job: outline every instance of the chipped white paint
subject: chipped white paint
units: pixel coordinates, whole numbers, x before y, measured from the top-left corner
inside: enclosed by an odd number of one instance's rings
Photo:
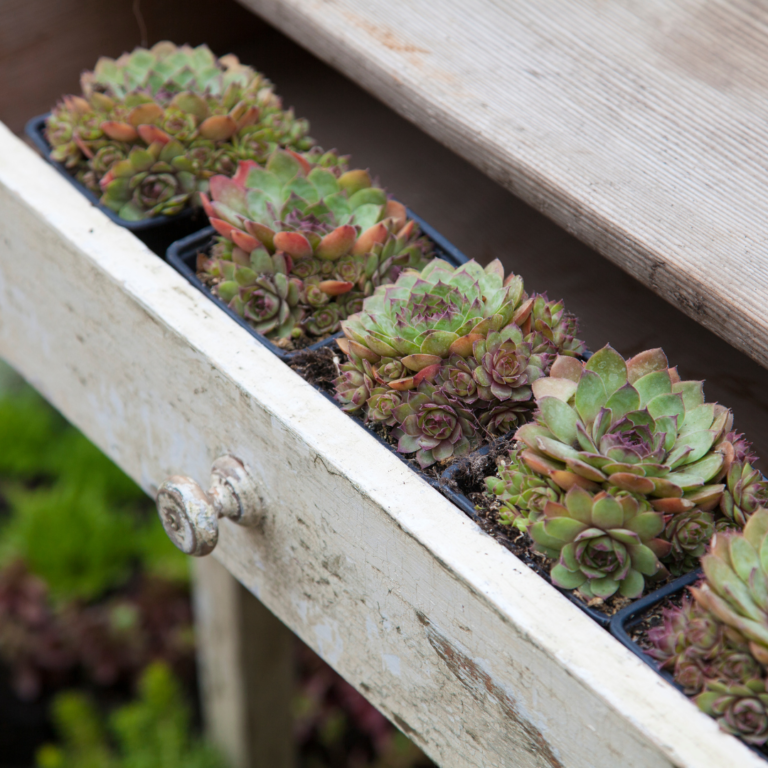
[[[240,0],[250,8],[568,230],[746,354],[768,366],[768,289],[766,172],[768,104],[768,3],[739,0],[443,0],[332,0]]]
[[[505,766],[520,768],[631,768],[762,766],[762,761],[729,736],[467,518],[261,346],[130,235],[114,226],[10,133],[0,127],[0,352],[92,439],[151,492],[170,474],[184,473],[204,482],[214,458],[227,453],[240,457],[265,483],[265,517],[259,529],[244,529],[223,519],[215,557],[307,643],[328,656],[336,669],[444,767]],[[400,677],[381,661],[384,654],[400,659]]]

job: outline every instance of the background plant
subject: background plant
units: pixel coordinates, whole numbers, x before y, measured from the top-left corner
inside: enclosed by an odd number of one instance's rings
[[[106,721],[96,706],[86,695],[75,692],[60,694],[53,705],[55,723],[62,741],[61,745],[47,745],[38,750],[37,768],[223,768],[226,764],[222,756],[207,743],[191,735],[191,712],[184,701],[181,688],[166,665],[156,663],[147,667],[139,683],[138,700],[118,708]]]

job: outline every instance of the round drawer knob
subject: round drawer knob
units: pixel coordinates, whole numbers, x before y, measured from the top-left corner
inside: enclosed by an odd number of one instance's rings
[[[191,478],[177,475],[169,477],[158,489],[156,501],[159,515],[169,539],[185,554],[196,556],[208,555],[214,548],[218,540],[218,517],[225,517],[241,525],[254,525],[263,513],[264,504],[256,482],[239,459],[231,456],[224,456],[215,461],[212,468],[210,488],[207,492]]]

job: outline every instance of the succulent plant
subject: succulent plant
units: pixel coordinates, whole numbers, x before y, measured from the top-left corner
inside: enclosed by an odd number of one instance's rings
[[[723,728],[752,744],[762,745],[768,742],[768,694],[765,683],[768,672],[768,510],[759,507],[748,519],[743,531],[733,530],[715,534],[710,550],[702,559],[705,580],[690,589],[693,599],[685,598],[681,606],[664,609],[661,625],[650,630],[647,636],[652,646],[647,652],[665,668],[673,671],[674,678],[707,714],[716,718]]]
[[[668,534],[675,542],[668,555],[676,571],[685,570],[702,551],[706,536],[715,521],[715,511],[726,487],[720,481],[734,455],[734,447],[727,439],[733,416],[724,406],[704,402],[702,382],[681,380],[660,349],[646,351],[626,361],[608,345],[583,363],[570,357],[560,357],[553,363],[549,377],[537,379],[533,386],[538,408],[535,421],[520,428],[515,436],[525,447],[517,455],[518,472],[521,464],[549,478],[565,492],[575,484],[591,491],[628,492],[648,507],[665,514]]]
[[[462,457],[477,447],[480,429],[473,412],[456,399],[449,397],[438,388],[424,380],[417,391],[405,392],[404,402],[392,411],[398,427],[392,435],[398,439],[398,451],[405,453],[416,453],[415,458],[423,469],[439,461],[444,461],[452,457]]]
[[[124,219],[134,221],[159,215],[174,215],[188,205],[203,187],[197,176],[192,162],[184,153],[184,149],[178,141],[155,141],[146,148],[134,147],[125,159],[115,161],[101,179],[100,185],[104,193],[100,201]]]
[[[716,719],[723,730],[740,737],[749,744],[762,745],[768,742],[768,693],[764,680],[753,678],[744,683],[730,683],[718,681],[707,681],[703,692],[697,696],[695,700],[700,709]]]
[[[277,149],[263,167],[251,161],[241,163],[233,179],[218,175],[210,181],[211,197],[201,196],[207,213],[219,236],[210,258],[199,263],[199,272],[207,282],[216,284],[230,272],[239,274],[243,268],[260,273],[259,265],[269,254],[287,264],[286,275],[297,284],[298,298],[294,304],[301,310],[289,332],[300,335],[321,336],[338,331],[340,322],[379,284],[395,279],[403,268],[422,268],[430,254],[428,246],[400,204],[388,199],[384,191],[373,186],[368,173],[360,170],[344,171],[345,160],[331,153],[303,155]],[[256,328],[271,338],[285,338],[285,329]]]
[[[485,478],[486,491],[500,502],[499,520],[505,525],[513,525],[524,531],[533,523],[544,517],[544,508],[548,502],[562,503],[564,494],[563,490],[548,477],[535,472],[519,459],[520,447],[512,450],[509,463],[504,461],[499,463],[497,475]]]
[[[406,268],[392,285],[382,285],[363,301],[363,308],[340,323],[346,337],[337,343],[351,360],[367,360],[375,383],[384,391],[376,391],[377,405],[386,391],[401,392],[402,404],[383,417],[380,413],[371,419],[395,427],[401,453],[414,453],[422,467],[462,455],[478,446],[484,434],[503,434],[523,422],[531,413],[532,383],[544,376],[558,351],[567,354],[540,330],[531,330],[531,313],[538,302],[541,317],[559,317],[551,335],[569,336],[559,330],[558,322],[574,323],[558,309],[550,313],[546,300],[525,295],[521,278],[511,274],[505,279],[502,263],[496,261],[484,268],[472,261],[456,268],[441,260],[434,260],[421,271]],[[572,340],[568,342],[575,350],[583,344]],[[337,386],[347,386],[341,376]]]
[[[739,527],[744,527],[750,516],[760,507],[768,504],[768,483],[758,470],[753,469],[749,461],[734,461],[729,468],[726,477],[726,488],[720,500],[720,509],[725,517]]]
[[[369,391],[367,399],[364,403],[367,407],[366,418],[369,422],[374,422],[383,424],[389,426],[393,426],[397,424],[397,418],[394,411],[403,404],[404,393],[384,387],[376,387]]]
[[[82,96],[66,96],[54,110],[46,123],[46,135],[52,148],[51,157],[72,169],[78,179],[95,191],[114,163],[123,162],[133,147],[144,149],[159,141],[164,144],[178,142],[187,165],[184,172],[194,172],[198,186],[205,188],[210,177],[217,173],[234,173],[239,160],[265,160],[276,147],[286,146],[301,151],[310,149],[314,143],[307,135],[307,121],[296,119],[291,111],[284,111],[268,80],[232,55],[217,59],[205,45],[194,48],[161,42],[149,50],[139,48],[116,60],[101,58],[93,71],[83,73],[81,80]],[[143,216],[149,215],[154,206],[147,206]],[[196,204],[194,197],[189,197],[186,204]]]
[[[276,339],[292,337],[301,333],[299,325],[306,313],[299,303],[302,286],[301,281],[290,276],[290,258],[282,254],[271,255],[263,248],[258,248],[242,259],[246,264],[223,260],[218,263],[214,275],[221,278],[215,287],[216,294],[242,317],[246,319],[258,332]]]
[[[578,324],[575,317],[566,312],[562,302],[554,302],[548,301],[545,295],[537,295],[534,299],[527,322],[523,327],[524,332],[528,335],[535,351],[548,350],[552,345],[562,354],[573,356],[584,355],[586,348],[584,342],[576,337],[578,330]]]
[[[664,539],[669,542],[671,546],[670,569],[675,576],[697,568],[699,558],[703,555],[715,531],[714,514],[694,508],[695,509],[669,516],[664,532]]]
[[[512,275],[505,284],[503,270],[498,260],[484,269],[473,261],[456,268],[441,260],[434,260],[420,272],[409,270],[402,274],[394,285],[381,287],[365,302],[363,311],[347,319],[343,326],[349,349],[375,363],[383,359],[400,360],[410,374],[402,379],[395,389],[413,389],[417,384],[413,375],[431,366],[440,365],[453,354],[466,359],[474,352],[474,342],[485,341],[490,333],[501,331],[520,319],[519,310],[524,299],[522,279]]]
[[[340,376],[335,380],[336,398],[341,404],[342,410],[351,413],[358,413],[362,410],[375,388],[372,366],[368,361],[356,356],[350,356],[349,360],[340,366]]]
[[[550,574],[554,584],[565,589],[578,589],[588,597],[608,598],[617,592],[626,597],[638,597],[644,589],[644,576],[654,576],[661,568],[658,556],[666,553],[670,545],[657,538],[665,525],[659,513],[647,509],[630,494],[613,495],[603,490],[594,496],[575,484],[565,495],[563,504],[549,500],[545,505],[543,517],[528,529],[539,550],[550,557],[559,559]]]
[[[741,633],[749,643],[750,652],[761,664],[768,665],[768,510],[761,508],[750,517],[742,532],[734,531],[717,534],[713,540],[710,552],[701,559],[706,579],[701,586],[692,590],[697,603],[726,625]]]
[[[649,630],[648,637],[652,647],[646,652],[660,663],[662,668],[669,670],[688,695],[700,694],[707,679],[720,679],[743,682],[758,672],[759,664],[749,653],[748,643],[739,633],[723,624],[707,610],[686,596],[679,607],[665,608],[662,612],[662,624]]]

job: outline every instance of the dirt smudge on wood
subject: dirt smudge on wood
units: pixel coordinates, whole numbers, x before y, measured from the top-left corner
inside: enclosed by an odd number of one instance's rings
[[[563,765],[555,755],[544,737],[536,727],[521,715],[515,702],[476,662],[459,649],[434,626],[425,614],[417,610],[416,615],[420,623],[425,627],[427,640],[451,672],[477,701],[484,702],[489,699],[500,707],[505,716],[512,724],[508,736],[511,742],[518,748],[522,748],[537,759],[537,764],[545,768],[563,768]]]

